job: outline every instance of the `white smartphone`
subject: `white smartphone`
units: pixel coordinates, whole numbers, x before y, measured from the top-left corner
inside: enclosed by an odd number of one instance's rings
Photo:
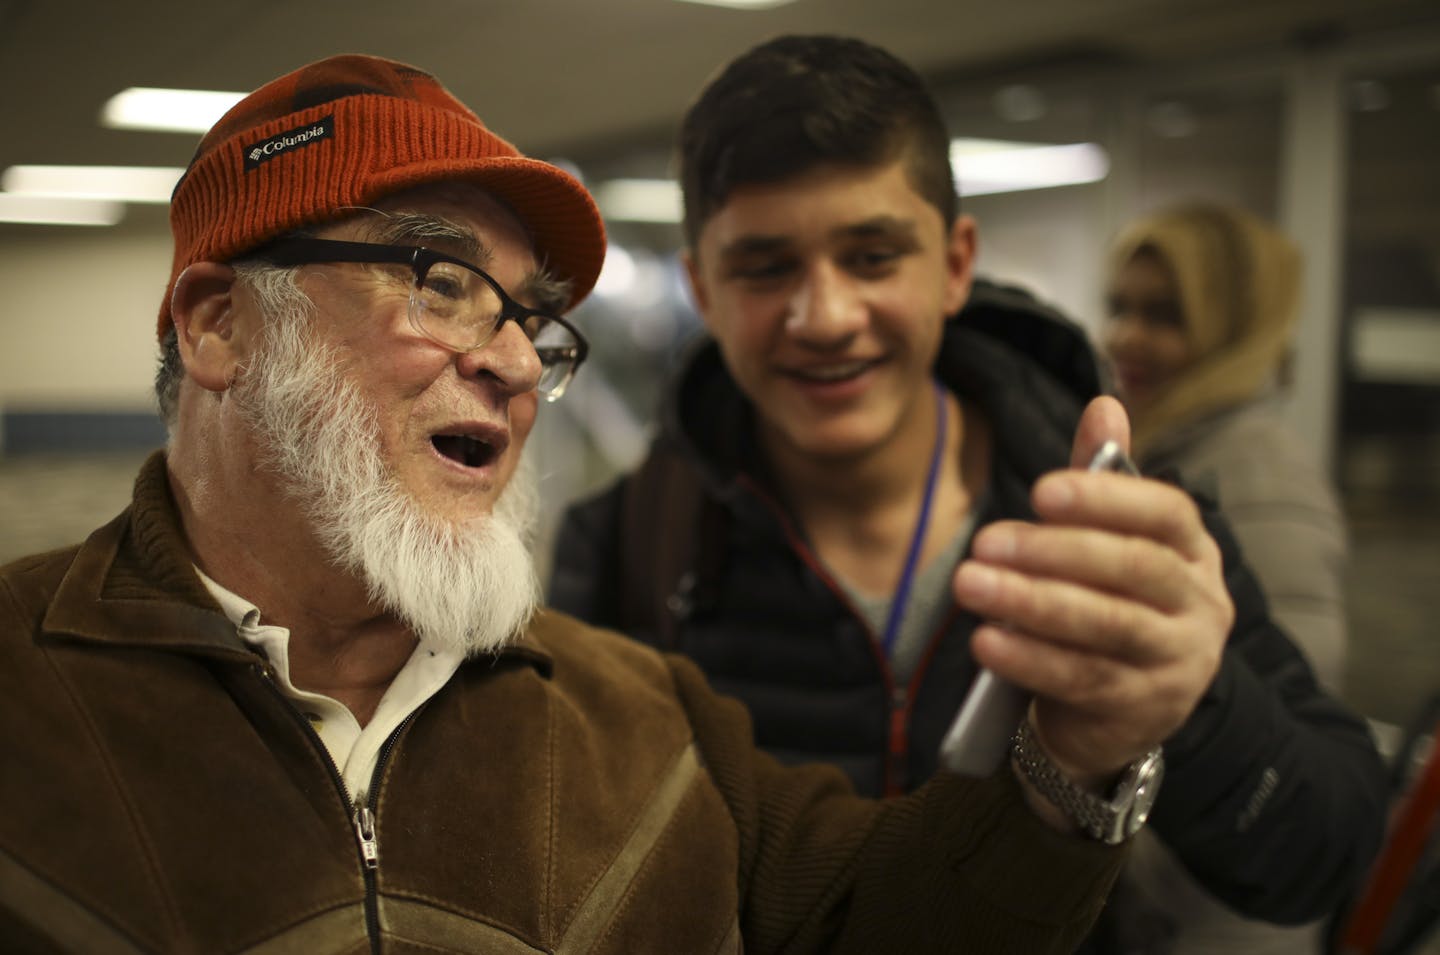
[[[1133,475],[1138,475],[1139,471],[1127,454],[1123,451],[1118,442],[1111,440],[1107,440],[1092,457],[1087,467],[1088,471],[1111,471]]]
[[[981,668],[960,709],[942,741],[939,760],[945,769],[958,774],[976,777],[988,776],[1002,764],[1008,752],[1011,739],[1030,703],[1032,693],[995,676],[990,670]],[[1140,473],[1117,442],[1107,440],[1093,456],[1088,466],[1089,471],[1115,471],[1134,475]]]

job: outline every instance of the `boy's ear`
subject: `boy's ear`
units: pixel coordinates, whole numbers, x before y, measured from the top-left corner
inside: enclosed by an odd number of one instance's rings
[[[945,251],[947,274],[945,293],[945,316],[957,313],[968,299],[973,284],[975,259],[978,249],[978,236],[975,220],[970,215],[959,215],[950,230]]]
[[[238,367],[245,355],[245,343],[236,324],[236,309],[233,294],[236,277],[234,269],[221,263],[199,262],[187,267],[176,280],[171,301],[171,315],[176,329],[180,354],[188,376],[203,388],[217,392],[225,391],[234,379]]]
[[[708,294],[704,282],[703,275],[694,250],[686,247],[681,254],[681,260],[683,264],[695,306],[703,322],[709,324],[706,318],[708,311]]]

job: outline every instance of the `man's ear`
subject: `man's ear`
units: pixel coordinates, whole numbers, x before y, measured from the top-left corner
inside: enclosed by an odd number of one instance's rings
[[[232,268],[221,263],[199,262],[187,267],[176,280],[171,301],[171,314],[176,329],[180,354],[189,377],[206,390],[218,392],[228,389],[245,354],[245,341],[236,322],[236,303],[233,295],[236,276]]]
[[[946,269],[947,273],[944,295],[945,308],[944,313],[947,317],[958,312],[968,299],[973,284],[975,259],[978,249],[978,236],[975,220],[970,215],[959,215],[950,229],[945,249]]]

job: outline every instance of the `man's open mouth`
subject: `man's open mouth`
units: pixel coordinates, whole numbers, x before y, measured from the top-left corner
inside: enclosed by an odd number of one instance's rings
[[[438,434],[431,437],[431,443],[440,454],[466,467],[477,468],[483,467],[493,462],[500,452],[493,444],[476,436],[461,434]]]

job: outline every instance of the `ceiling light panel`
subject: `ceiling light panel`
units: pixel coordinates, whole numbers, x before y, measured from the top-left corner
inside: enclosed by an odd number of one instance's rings
[[[113,200],[141,203],[168,203],[174,188],[185,169],[178,167],[64,166],[55,165],[17,165],[9,168],[0,177],[0,185],[6,192],[19,195],[56,196]]]
[[[737,9],[766,9],[785,5],[795,0],[679,0],[684,2]]]
[[[124,207],[122,203],[112,201],[12,195],[0,192],[0,222],[11,223],[92,226],[114,226],[124,217]]]
[[[951,142],[951,163],[962,196],[970,196],[1090,183],[1102,180],[1109,174],[1108,153],[1094,142],[1057,145],[983,140],[956,139]]]
[[[190,90],[131,87],[110,98],[102,109],[100,119],[103,127],[173,132],[204,133],[233,106],[248,94],[241,92]]]
[[[679,185],[673,179],[622,179],[604,181],[594,188],[594,195],[604,217],[611,220],[662,223],[679,223],[682,216],[682,203]]]

